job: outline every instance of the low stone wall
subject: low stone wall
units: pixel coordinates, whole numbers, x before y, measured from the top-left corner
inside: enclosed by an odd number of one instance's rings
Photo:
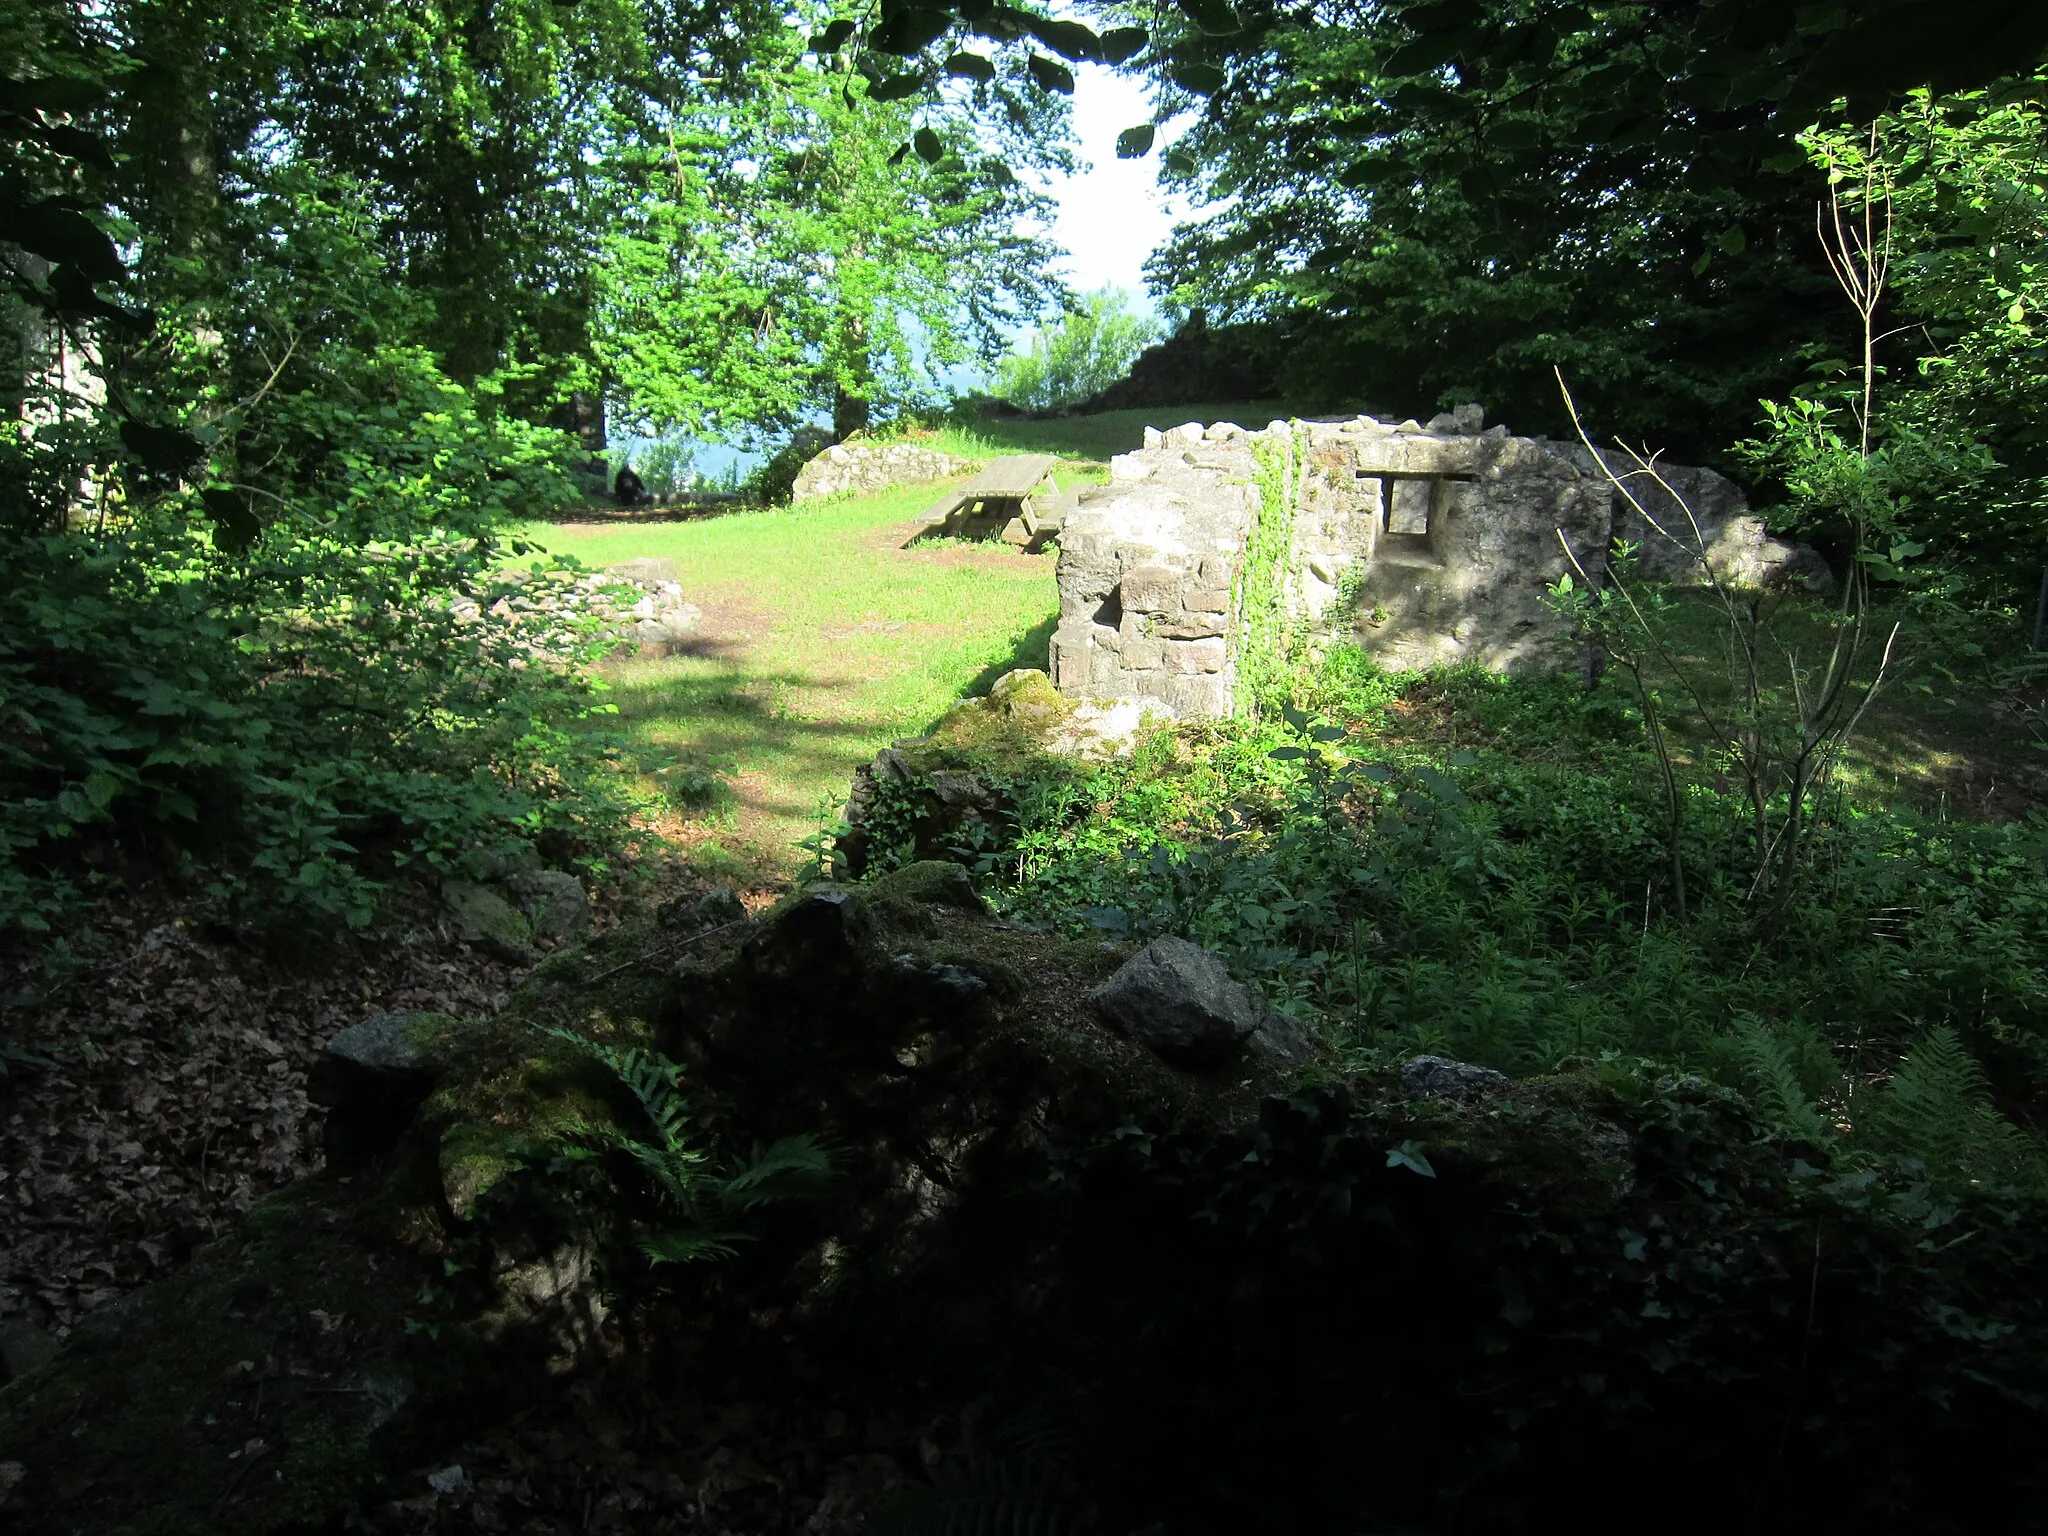
[[[1499,671],[1576,671],[1589,659],[1543,596],[1568,570],[1600,583],[1616,538],[1640,543],[1643,575],[1682,584],[1706,580],[1699,558],[1683,547],[1695,524],[1715,572],[1734,585],[1827,580],[1826,566],[1812,551],[1769,537],[1731,483],[1705,469],[1662,468],[1666,489],[1629,479],[1652,527],[1583,447],[1486,428],[1476,405],[1420,423],[1358,418],[1272,424],[1258,432],[1228,422],[1147,432],[1144,448],[1113,459],[1111,484],[1084,492],[1065,525],[1058,576],[1062,613],[1051,646],[1052,676],[1073,697],[1157,699],[1182,714],[1223,715],[1234,705],[1240,647],[1250,624],[1348,637],[1392,667],[1415,668],[1470,660]],[[1248,546],[1262,549],[1274,570],[1247,572]],[[1277,520],[1255,539],[1262,517]]]
[[[911,443],[878,444],[846,443],[829,447],[806,463],[797,476],[791,492],[794,500],[820,499],[832,496],[869,493],[898,485],[925,483],[968,472],[974,466],[968,461]]]

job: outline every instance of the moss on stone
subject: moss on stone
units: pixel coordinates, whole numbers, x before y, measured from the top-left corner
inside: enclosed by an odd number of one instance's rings
[[[466,1221],[474,1215],[477,1201],[506,1175],[545,1153],[547,1141],[530,1130],[483,1122],[463,1121],[446,1126],[439,1137],[438,1160],[442,1191],[452,1214]]]

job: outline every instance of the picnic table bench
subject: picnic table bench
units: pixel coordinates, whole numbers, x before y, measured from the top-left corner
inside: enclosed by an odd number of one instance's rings
[[[918,538],[945,536],[981,539],[997,538],[1023,548],[1038,548],[1060,528],[1073,496],[1062,496],[1051,473],[1059,461],[1051,454],[1010,455],[991,461],[973,479],[936,502],[925,514],[926,526]]]

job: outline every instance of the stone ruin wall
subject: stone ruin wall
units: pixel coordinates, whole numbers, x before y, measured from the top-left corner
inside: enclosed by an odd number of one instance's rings
[[[1479,407],[1467,406],[1427,424],[1370,419],[1273,424],[1257,433],[1228,422],[1148,432],[1143,449],[1113,459],[1111,484],[1084,492],[1060,536],[1060,619],[1051,644],[1051,672],[1059,690],[1075,697],[1156,699],[1180,715],[1226,715],[1236,688],[1234,640],[1242,630],[1245,550],[1259,515],[1261,458],[1283,475],[1292,511],[1278,619],[1328,636],[1349,627],[1360,646],[1390,667],[1413,668],[1472,660],[1500,672],[1582,670],[1585,651],[1542,597],[1572,567],[1559,533],[1597,584],[1616,537],[1641,544],[1641,575],[1661,581],[1704,583],[1698,561],[1678,539],[1690,534],[1683,510],[1642,473],[1616,465],[1661,531],[1648,525],[1584,447],[1484,428]],[[1827,569],[1811,551],[1770,538],[1732,484],[1710,470],[1659,466],[1662,478],[1690,506],[1716,572],[1739,585],[1755,585],[1789,577],[1824,583]]]

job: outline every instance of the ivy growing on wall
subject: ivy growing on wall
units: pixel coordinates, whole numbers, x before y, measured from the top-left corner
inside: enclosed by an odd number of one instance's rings
[[[1306,465],[1306,438],[1298,423],[1293,423],[1283,444],[1262,437],[1252,444],[1260,496],[1233,594],[1237,712],[1255,717],[1271,712],[1274,690],[1294,651],[1296,628],[1288,607],[1294,574],[1293,519]]]

